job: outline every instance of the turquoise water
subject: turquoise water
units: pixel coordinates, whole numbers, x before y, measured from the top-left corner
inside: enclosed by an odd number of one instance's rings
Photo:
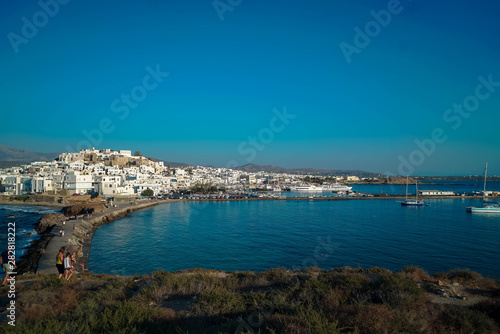
[[[456,199],[450,200],[426,200],[430,206],[420,207],[403,207],[394,200],[378,200],[315,201],[253,201],[231,202],[181,202],[165,204],[134,213],[132,217],[121,219],[99,228],[93,239],[89,262],[90,270],[95,273],[105,273],[126,275],[148,273],[159,269],[173,271],[196,267],[231,271],[238,270],[265,270],[272,267],[301,268],[313,265],[326,269],[342,266],[383,267],[393,270],[400,270],[405,265],[417,265],[431,274],[456,268],[467,268],[491,277],[500,278],[500,216],[474,215],[464,212],[467,205],[479,205],[481,201]]]

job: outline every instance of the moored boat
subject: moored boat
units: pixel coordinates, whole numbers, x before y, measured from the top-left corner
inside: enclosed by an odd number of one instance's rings
[[[301,192],[299,191],[310,192],[319,192],[323,191],[323,188],[321,187],[316,186],[312,185],[298,185],[300,186],[290,187],[291,192],[292,191],[296,191]]]
[[[416,180],[415,199],[408,199],[408,177],[407,175],[406,193],[406,197],[405,201],[401,202],[401,205],[404,206],[423,206],[424,204],[423,200],[419,199],[418,198],[418,185]]]
[[[485,169],[485,173],[483,191],[483,206],[481,207],[468,207],[467,206],[466,211],[472,213],[500,213],[500,206],[498,203],[492,202],[486,200],[486,191],[487,169],[487,163],[486,161]]]
[[[338,183],[333,183],[329,184],[325,184],[322,186],[323,190],[327,191],[336,192],[347,192],[351,191],[352,187],[350,187],[344,184]]]

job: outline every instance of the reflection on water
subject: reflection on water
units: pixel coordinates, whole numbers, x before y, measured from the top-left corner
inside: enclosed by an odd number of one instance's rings
[[[480,200],[435,200],[425,201],[431,206],[419,207],[403,207],[394,200],[297,201],[183,202],[165,204],[134,213],[130,218],[121,219],[99,228],[93,239],[89,265],[91,271],[98,273],[142,274],[160,269],[172,271],[196,267],[233,271],[238,270],[264,270],[274,267],[298,268],[313,265],[323,268],[346,266],[379,266],[398,271],[405,265],[418,265],[431,273],[457,268],[468,268],[489,276],[500,277],[498,262],[500,258],[500,216],[474,215],[465,212],[465,206],[480,204]]]

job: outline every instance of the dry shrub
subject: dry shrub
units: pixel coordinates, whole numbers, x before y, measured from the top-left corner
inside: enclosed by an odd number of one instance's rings
[[[170,322],[174,321],[178,319],[178,317],[173,309],[169,308],[165,308],[167,309],[162,309],[157,312],[159,313],[155,315],[156,319],[161,322]]]
[[[20,294],[19,293],[18,301],[21,306],[22,304],[19,314],[21,320],[31,321],[35,321],[58,316],[72,310],[76,305],[81,295],[80,291],[74,289],[72,285],[69,284],[55,290],[40,290],[36,291],[32,290],[27,290]]]
[[[266,287],[271,285],[271,283],[267,278],[267,277],[261,274],[257,274],[252,283],[254,285],[252,286],[261,287]]]
[[[60,289],[60,293],[58,297],[58,303],[56,309],[56,311],[63,313],[73,308],[77,305],[79,299],[83,292],[77,290],[71,285],[66,285]]]
[[[339,306],[346,303],[348,301],[349,297],[349,292],[342,289],[336,288],[335,288],[328,291],[323,295],[325,308],[329,310],[333,310],[337,308]]]
[[[374,282],[370,292],[371,296],[371,301],[375,303],[386,303],[393,307],[397,307],[406,306],[410,304],[413,304],[423,296],[423,292],[416,283],[404,277],[395,274],[387,276],[382,276]]]
[[[55,313],[53,307],[56,303],[57,299],[57,294],[53,291],[39,290],[41,291],[30,290],[26,290],[16,295],[17,299],[15,304],[20,305],[19,313],[19,319],[21,320],[34,321],[40,319],[52,317]]]
[[[150,300],[156,304],[160,304],[172,293],[172,289],[169,286],[156,283],[148,287],[143,290],[143,294]]]
[[[54,316],[54,312],[51,306],[39,304],[33,304],[29,303],[31,304],[26,304],[21,307],[18,313],[19,315],[18,321],[35,321],[42,320],[47,318],[51,318]]]
[[[354,324],[358,329],[361,333],[387,333],[395,316],[394,312],[385,305],[375,305],[362,306],[357,307],[357,313],[355,316]]]
[[[281,268],[272,268],[267,271],[262,273],[272,284],[286,284],[290,283],[290,281],[293,275],[293,273],[285,269]]]
[[[494,299],[490,299],[479,303],[473,306],[473,309],[481,312],[487,315],[496,322],[499,327],[500,325],[500,298],[496,298]]]
[[[447,275],[448,279],[454,282],[463,283],[469,283],[474,282],[478,283],[482,281],[484,277],[480,274],[476,272],[466,269],[453,269],[455,270],[450,270]]]
[[[327,272],[323,274],[321,279],[327,282],[332,286],[350,290],[351,289],[359,289],[364,287],[370,283],[370,279],[365,274],[354,271],[343,272],[339,272],[331,271],[332,272]]]
[[[391,271],[385,268],[377,267],[371,267],[360,271],[362,272],[372,274],[378,274],[387,275],[391,275],[392,273]]]
[[[424,280],[428,280],[430,277],[427,272],[417,266],[404,266],[402,271],[398,274],[402,274],[404,277],[409,279],[415,282],[420,282]]]
[[[453,333],[451,332],[460,333],[499,333],[499,328],[493,320],[485,314],[477,310],[473,310],[465,308],[461,308],[456,306],[448,306],[442,314],[441,320],[444,327],[448,327],[446,332]]]
[[[324,271],[324,270],[318,267],[312,266],[311,266],[307,268],[302,272],[310,277],[315,278],[316,278],[321,275]]]
[[[257,273],[249,271],[247,272],[243,272],[234,272],[225,277],[222,282],[222,286],[226,287],[229,290],[234,291],[238,290],[243,292],[252,290],[264,290],[272,284],[264,273]]]
[[[243,313],[246,309],[245,299],[243,295],[220,288],[205,291],[191,307],[192,314],[199,316],[222,316],[233,313]]]
[[[269,318],[270,319],[265,320],[262,327],[264,327],[273,330],[277,333],[290,334],[306,334],[311,333],[310,328],[298,317],[294,315],[275,314]]]
[[[435,273],[432,277],[434,279],[441,281],[445,281],[449,278],[448,277],[447,273],[443,272],[439,272]]]

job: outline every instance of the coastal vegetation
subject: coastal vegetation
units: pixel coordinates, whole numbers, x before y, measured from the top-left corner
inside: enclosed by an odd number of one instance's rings
[[[494,333],[499,331],[500,313],[500,282],[467,270],[455,270],[430,276],[419,267],[406,267],[394,273],[382,268],[363,269],[346,267],[326,271],[312,267],[305,270],[272,269],[262,272],[225,272],[198,269],[176,272],[156,271],[149,275],[126,277],[85,273],[77,275],[69,283],[51,275],[23,275],[16,278],[16,296],[17,314],[16,327],[9,326],[5,321],[0,327],[0,332],[11,333],[257,333],[474,333]],[[1,311],[5,310],[7,287],[0,290]]]
[[[31,197],[28,195],[19,195],[15,196],[10,196],[9,199],[11,201],[20,201],[25,202]]]
[[[29,195],[19,195],[15,196],[11,196],[9,197],[9,201],[20,201],[25,202],[30,199]]]
[[[189,190],[194,193],[206,194],[213,193],[224,192],[227,190],[224,188],[219,188],[211,183],[197,183]]]
[[[142,190],[141,196],[150,197],[154,196],[154,191],[152,189],[148,188],[143,191]]]

